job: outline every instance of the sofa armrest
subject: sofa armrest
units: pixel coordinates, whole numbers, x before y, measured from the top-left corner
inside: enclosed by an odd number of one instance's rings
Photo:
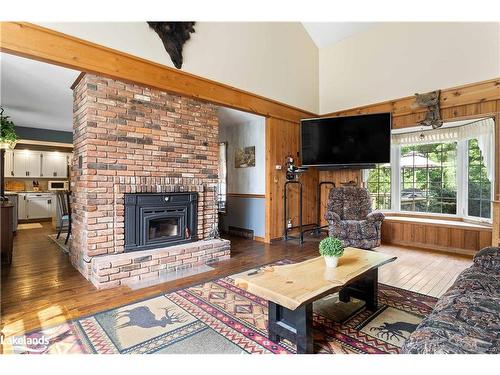
[[[475,255],[473,259],[475,265],[484,268],[500,272],[500,247],[486,247],[481,250],[477,253]]]
[[[374,211],[370,213],[369,213],[366,218],[367,221],[380,221],[382,222],[384,220],[385,216],[382,212],[378,211]]]
[[[336,222],[340,222],[341,220],[340,216],[334,212],[332,211],[327,211],[324,216],[325,219],[330,222],[331,221]]]

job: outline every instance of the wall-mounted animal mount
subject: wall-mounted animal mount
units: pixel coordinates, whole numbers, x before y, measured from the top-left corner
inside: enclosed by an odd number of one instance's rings
[[[425,107],[428,111],[424,120],[420,121],[419,124],[425,126],[431,126],[435,129],[441,127],[443,123],[440,116],[440,90],[436,90],[428,93],[422,94],[415,93],[416,101],[412,107]]]
[[[176,68],[181,69],[183,61],[182,52],[183,46],[186,41],[190,39],[190,33],[195,32],[194,26],[196,22],[151,22],[147,21],[148,25],[157,33],[162,41],[164,46]]]

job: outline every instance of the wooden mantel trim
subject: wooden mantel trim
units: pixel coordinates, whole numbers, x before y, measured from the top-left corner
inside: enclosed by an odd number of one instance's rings
[[[315,114],[295,107],[214,81],[178,70],[144,59],[36,25],[24,22],[2,22],[0,26],[1,30],[0,47],[1,51],[89,73],[93,73],[166,91],[208,101],[213,103],[262,115],[296,122],[303,118],[316,116]]]

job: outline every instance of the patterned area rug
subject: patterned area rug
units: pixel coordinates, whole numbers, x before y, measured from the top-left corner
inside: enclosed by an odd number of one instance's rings
[[[66,323],[52,328],[15,338],[15,345],[10,349],[16,353],[213,353],[295,353],[294,345],[286,341],[275,343],[267,339],[267,301],[234,286],[234,275],[148,299]],[[314,303],[314,327],[315,353],[398,353],[405,340],[423,318],[430,313],[436,302],[435,298],[381,284],[379,284],[379,311],[371,312],[364,309],[364,302],[356,300],[346,303],[339,302],[337,293]]]

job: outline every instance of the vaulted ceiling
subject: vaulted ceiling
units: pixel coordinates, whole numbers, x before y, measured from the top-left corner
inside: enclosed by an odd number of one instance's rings
[[[365,31],[377,25],[377,23],[371,22],[303,22],[302,24],[318,48],[323,48],[328,47],[338,42],[351,36]]]

